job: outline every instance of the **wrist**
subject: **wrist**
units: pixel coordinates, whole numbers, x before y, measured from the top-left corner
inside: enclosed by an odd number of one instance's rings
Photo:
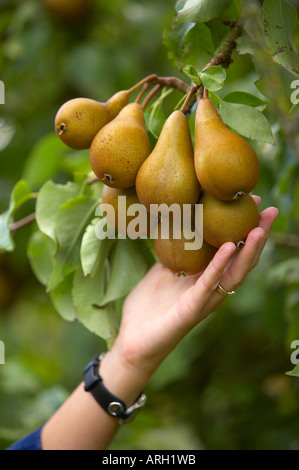
[[[102,360],[99,369],[99,373],[106,388],[112,393],[117,396],[125,402],[126,406],[131,406],[147,384],[150,378],[147,373],[136,368],[131,364],[119,353],[118,349],[115,344],[112,349],[108,351]]]

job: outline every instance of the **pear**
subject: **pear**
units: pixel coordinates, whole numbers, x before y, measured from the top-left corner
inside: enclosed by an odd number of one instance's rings
[[[89,148],[95,136],[100,129],[115,117],[124,106],[128,104],[130,93],[126,89],[115,94],[105,103],[100,102],[87,98],[76,98],[68,101],[58,110],[55,120],[55,129],[57,134],[65,144],[74,149],[85,149]]]
[[[161,235],[161,225],[162,221],[159,222],[157,235],[154,241],[154,248],[160,262],[166,267],[178,275],[193,275],[202,272],[208,265],[218,250],[203,240],[201,248],[193,250],[186,249],[186,243],[192,242],[192,238],[191,240],[185,238],[182,228],[181,229],[181,238],[173,238],[173,224],[170,218],[168,219],[170,226],[169,238],[164,239]]]
[[[90,148],[90,165],[96,176],[103,182],[109,186],[120,189],[125,189],[135,186],[136,175],[140,167],[151,151],[151,145],[146,130],[143,110],[140,104],[134,102],[126,105],[114,119],[106,125],[98,132],[93,141]]]
[[[135,204],[139,204],[140,210],[141,211],[143,206],[141,205],[136,192],[135,187],[124,189],[120,189],[112,188],[106,185],[104,185],[102,193],[102,204],[108,204],[112,206],[114,210],[114,217],[111,211],[107,211],[106,218],[110,226],[114,228],[117,232],[123,235],[128,236],[127,230],[130,223],[135,219],[135,215],[127,215],[128,210],[131,205]],[[118,226],[119,211],[121,210],[122,206],[119,205],[119,197],[124,195],[125,199],[125,203],[123,207],[126,213],[121,215],[125,222],[124,226]],[[141,230],[142,234],[146,236],[150,234],[151,221],[150,220],[150,215],[144,207],[146,218],[146,227],[144,227],[144,231],[142,233],[143,227],[137,227]]]
[[[198,204],[203,204],[203,238],[209,244],[218,248],[224,243],[229,241],[237,244],[244,241],[251,230],[258,226],[259,222],[259,214],[257,206],[251,195],[244,195],[233,201],[221,201],[206,192],[202,194]]]
[[[193,147],[187,118],[183,112],[178,110],[171,113],[164,125],[154,149],[142,165],[138,172],[136,180],[136,190],[139,198],[149,212],[151,204],[167,204],[168,207],[175,203],[182,207],[185,203],[193,206],[198,201],[200,193],[200,185],[197,179],[194,166],[194,158]]]
[[[221,119],[213,103],[208,97],[204,97],[199,103],[197,108],[195,122],[195,147],[194,156],[196,173],[199,181],[203,189],[215,197],[222,200],[231,200],[243,193],[247,194],[250,193],[257,183],[259,175],[259,163],[256,153],[246,141],[227,128]]]

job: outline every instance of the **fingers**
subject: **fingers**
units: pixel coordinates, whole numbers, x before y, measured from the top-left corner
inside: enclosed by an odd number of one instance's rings
[[[243,283],[249,271],[254,267],[257,254],[259,253],[264,245],[265,232],[263,228],[258,227],[250,232],[246,240],[244,247],[240,250],[232,261],[227,268],[224,274],[221,284],[226,290],[234,290]]]
[[[184,334],[192,328],[196,324],[205,317],[204,310],[205,305],[209,303],[209,299],[213,296],[225,269],[232,257],[236,249],[235,243],[227,242],[217,252],[207,268],[193,285],[181,296],[177,305],[173,312],[174,314],[170,323],[172,324],[173,328],[179,330],[180,334]]]
[[[259,227],[255,228],[248,234],[244,247],[238,251],[233,243],[225,243],[218,251],[209,265],[197,281],[194,286],[187,291],[183,297],[179,308],[181,320],[188,315],[189,319],[189,323],[195,324],[220,307],[226,297],[217,291],[219,283],[226,291],[231,291],[243,283],[247,275],[256,265],[264,248],[274,222],[279,211],[273,207],[271,207],[261,212],[259,222]],[[260,197],[253,196],[257,205],[260,203]]]
[[[245,245],[237,254],[228,267],[225,273],[221,284],[225,289],[232,290],[239,286],[244,282],[247,275],[257,264],[265,245],[278,212],[276,208],[270,207],[262,212],[260,215],[260,219],[259,226],[250,232],[247,237]]]
[[[256,195],[252,195],[252,197],[256,203],[258,207],[260,205],[261,199],[260,197]]]
[[[235,243],[228,242],[221,246],[208,266],[188,293],[190,297],[188,303],[188,307],[191,312],[196,312],[201,309],[203,305],[207,302],[211,294],[213,294],[219,283],[224,271],[232,257],[236,249]]]
[[[260,245],[254,261],[255,265],[258,263],[259,259],[264,248],[271,231],[273,224],[275,221],[277,217],[278,213],[278,209],[274,207],[270,207],[266,209],[260,214],[259,225],[265,232],[265,235]]]

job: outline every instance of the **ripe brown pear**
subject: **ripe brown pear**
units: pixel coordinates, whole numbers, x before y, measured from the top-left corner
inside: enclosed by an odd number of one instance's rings
[[[195,122],[195,150],[194,154],[195,168],[198,179],[203,189],[215,197],[222,200],[231,200],[243,193],[249,194],[255,186],[258,180],[259,174],[259,163],[256,153],[246,141],[227,128],[220,117],[213,103],[208,97],[204,97],[199,103],[197,108]]]
[[[184,236],[183,229],[181,232],[181,238],[177,239],[173,237],[173,226],[171,221],[169,221],[170,225],[170,235],[168,239],[163,239],[161,236],[161,220],[158,226],[158,235],[154,242],[155,251],[162,264],[178,275],[191,275],[199,273],[205,270],[217,251],[218,250],[203,240],[201,248],[196,250],[186,250],[185,243],[189,243],[195,240],[187,240]]]
[[[71,148],[76,149],[88,149],[98,131],[116,116],[123,107],[127,105],[130,94],[128,90],[123,90],[112,96],[108,101],[104,103],[94,100],[86,98],[77,98],[67,101],[59,110],[55,119],[55,129],[57,134],[63,142]]]
[[[86,19],[90,15],[92,6],[94,2],[93,0],[44,0],[45,5],[48,10],[57,18],[68,23],[75,23],[80,22]]]
[[[106,218],[111,227],[112,227],[119,233],[123,235],[128,236],[127,229],[129,224],[135,219],[135,215],[127,215],[128,208],[134,204],[140,204],[136,191],[134,187],[126,189],[120,189],[112,188],[104,184],[102,195],[102,204],[108,204],[113,207],[115,216],[113,217],[112,212],[107,211]],[[125,222],[122,227],[118,225],[119,216],[119,212],[122,206],[119,205],[119,196],[126,196],[124,208],[125,213],[121,214],[122,218]],[[143,233],[141,234],[146,236],[150,234],[150,215],[144,207],[144,211],[146,212],[146,227],[139,227],[139,230]]]
[[[134,186],[138,170],[151,151],[151,145],[146,130],[143,110],[140,104],[136,103],[130,103],[122,109],[118,115],[98,132],[93,141],[90,148],[90,164],[92,169],[97,177],[108,186],[120,189],[126,189]]]
[[[182,207],[185,204],[195,205],[199,198],[200,192],[200,185],[197,179],[194,167],[194,158],[193,147],[187,118],[183,112],[176,110],[169,116],[164,125],[154,149],[142,165],[138,172],[136,182],[136,190],[139,198],[149,212],[151,204],[167,204],[168,207],[174,203],[178,204]]]
[[[205,192],[199,200],[199,204],[203,204],[203,237],[206,242],[213,246],[218,248],[224,243],[229,241],[237,244],[245,240],[249,232],[259,225],[259,214],[257,206],[251,195],[244,195],[233,201],[222,201]]]

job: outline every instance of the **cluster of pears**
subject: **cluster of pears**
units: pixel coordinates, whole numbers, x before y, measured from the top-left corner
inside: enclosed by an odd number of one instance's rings
[[[140,203],[146,208],[149,220],[153,205],[168,207],[175,203],[182,209],[189,207],[192,233],[200,232],[196,216],[197,204],[203,204],[203,235],[201,249],[185,250],[185,243],[192,241],[186,238],[182,220],[177,222],[168,209],[164,213],[161,207],[161,216],[155,225],[154,248],[161,263],[178,274],[190,275],[198,273],[205,269],[220,246],[228,240],[237,244],[244,241],[250,231],[258,225],[259,215],[257,207],[253,199],[249,194],[258,182],[259,166],[256,154],[248,143],[225,126],[211,100],[205,96],[198,104],[195,122],[195,143],[194,150],[187,116],[180,110],[173,111],[167,119],[154,148],[152,150],[146,129],[143,108],[138,102],[129,103],[130,91],[122,91],[117,93],[104,104],[84,98],[80,98],[66,102],[57,113],[55,124],[57,134],[69,147],[77,149],[90,148],[90,165],[97,178],[104,183],[102,202],[111,204],[118,214],[118,195],[126,196],[127,209],[131,204]],[[169,218],[170,236],[166,239],[161,232],[161,224],[165,217]],[[172,228],[174,223],[180,223],[181,238],[173,236]],[[109,222],[118,230],[117,219]],[[151,234],[151,226],[149,222],[147,235]],[[133,219],[127,217],[127,224]]]

